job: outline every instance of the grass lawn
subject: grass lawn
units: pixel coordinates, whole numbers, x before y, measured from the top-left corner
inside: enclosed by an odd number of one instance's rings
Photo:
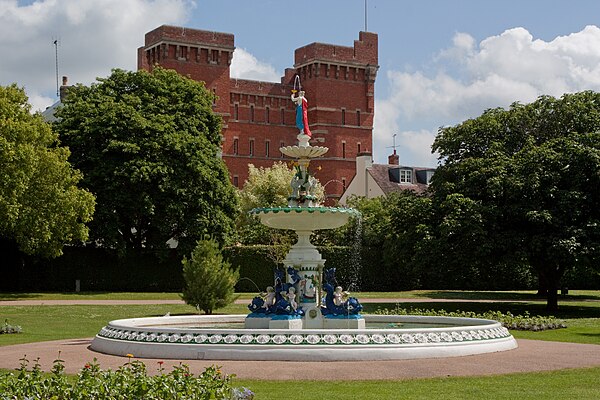
[[[168,311],[172,314],[194,313],[194,308],[184,305],[124,305],[114,306],[72,305],[74,306],[0,306],[0,321],[7,319],[11,325],[20,325],[24,331],[19,334],[0,335],[0,346],[15,344],[72,338],[93,337],[108,321],[116,319],[146,316],[156,316],[165,315]]]
[[[303,393],[301,398],[310,399],[345,400],[350,399],[374,400],[389,399],[425,399],[429,400],[446,399],[476,400],[483,399],[517,399],[521,400],[564,399],[592,400],[600,398],[600,367],[549,372],[515,374],[479,377],[456,377],[429,379],[416,379],[401,381],[327,381],[321,382],[236,380],[234,385],[248,387],[256,393],[256,400],[286,398],[292,393]]]
[[[482,300],[523,301],[530,302],[534,301],[545,302],[544,298],[537,295],[535,291],[448,291],[426,290],[412,290],[414,291],[390,292],[356,292],[351,295],[360,299],[398,299],[402,298],[419,299],[425,299]],[[55,293],[0,293],[0,300],[130,300],[180,300],[180,294],[169,292],[67,292]],[[584,290],[571,290],[568,295],[559,295],[559,302],[595,300],[600,301],[600,291]],[[257,293],[238,293],[239,299],[252,299]]]

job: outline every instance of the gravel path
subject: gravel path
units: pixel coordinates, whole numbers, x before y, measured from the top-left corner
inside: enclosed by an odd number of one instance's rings
[[[161,304],[186,304],[181,300],[112,300],[80,299],[65,299],[63,300],[0,300],[0,306],[9,306],[64,305],[138,305]],[[367,298],[359,300],[362,303],[386,303],[390,304],[397,303],[452,303],[481,302],[483,301],[492,303],[505,302],[515,303],[528,301],[516,300],[481,300],[459,299],[442,299],[420,298],[398,298],[394,299],[386,298]],[[237,299],[234,304],[250,304],[251,300],[247,299]]]
[[[519,347],[513,350],[495,353],[451,358],[383,361],[327,362],[239,361],[220,361],[184,360],[194,373],[199,373],[207,366],[215,364],[221,366],[225,373],[234,374],[243,379],[295,380],[300,376],[304,379],[313,380],[369,380],[380,379],[395,380],[417,378],[459,376],[478,376],[600,366],[600,346],[596,345],[526,340],[518,340]],[[60,350],[60,357],[65,361],[66,373],[76,373],[88,362],[96,358],[102,367],[115,369],[127,362],[127,358],[96,353],[88,348],[92,338],[41,342],[0,347],[0,368],[13,369],[19,367],[19,359],[26,355],[30,362],[38,358],[43,370],[49,371]],[[151,372],[156,370],[159,360],[145,359],[144,361]],[[173,365],[179,365],[179,360],[164,360],[164,366],[168,372]],[[336,371],[333,375],[332,368]]]

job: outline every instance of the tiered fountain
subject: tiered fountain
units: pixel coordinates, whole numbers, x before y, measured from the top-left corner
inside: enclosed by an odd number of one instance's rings
[[[328,148],[309,146],[310,133],[306,119],[306,102],[301,91],[299,97],[291,96],[298,105],[299,144],[279,149],[288,156],[297,159],[296,173],[291,182],[292,193],[286,207],[252,209],[264,225],[274,228],[295,230],[299,240],[291,249],[283,262],[284,270],[276,271],[273,285],[252,300],[249,315],[203,315],[138,318],[112,321],[99,332],[92,342],[91,348],[100,352],[117,355],[133,354],[141,358],[325,361],[346,360],[375,360],[457,356],[509,350],[518,346],[506,328],[496,321],[468,318],[374,315],[361,315],[362,306],[357,299],[348,296],[336,282],[334,269],[325,269],[325,261],[309,239],[313,231],[341,227],[358,211],[347,208],[325,207],[318,203],[314,191],[316,182],[309,169],[310,160],[326,153]]]
[[[309,165],[312,158],[320,157],[329,150],[325,147],[314,147],[309,145],[309,136],[301,132],[298,136],[299,145],[280,148],[281,153],[298,160],[295,164],[296,172],[291,182],[292,191],[287,207],[259,208],[250,211],[258,216],[263,224],[273,228],[295,230],[298,239],[283,261],[285,271],[276,271],[274,286],[268,287],[266,293],[255,298],[249,307],[252,312],[246,319],[245,328],[292,329],[365,329],[365,320],[358,313],[363,309],[357,299],[348,296],[337,284],[333,268],[323,274],[325,261],[317,249],[310,241],[311,234],[316,230],[337,228],[347,223],[350,216],[359,214],[356,210],[348,208],[325,207],[318,203],[314,192],[317,181],[310,173]]]

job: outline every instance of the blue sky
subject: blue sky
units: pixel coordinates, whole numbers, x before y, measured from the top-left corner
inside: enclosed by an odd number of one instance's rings
[[[379,71],[376,86],[376,111],[373,150],[375,162],[385,162],[395,133],[401,163],[407,165],[432,166],[438,161],[430,152],[430,145],[439,127],[456,124],[467,118],[475,117],[489,107],[506,106],[515,101],[528,102],[543,94],[559,96],[566,92],[600,89],[600,30],[596,25],[600,15],[600,1],[594,0],[505,0],[501,1],[473,0],[367,0],[368,30],[379,34]],[[25,88],[35,108],[43,109],[54,101],[56,87],[53,39],[59,38],[60,75],[68,75],[71,83],[91,83],[96,77],[109,75],[111,68],[136,69],[136,48],[143,44],[144,33],[162,24],[180,25],[194,28],[234,33],[237,50],[232,68],[233,74],[250,79],[277,80],[285,68],[293,65],[293,49],[316,41],[350,46],[364,27],[364,0],[306,0],[301,2],[282,0],[60,0],[20,1],[0,0],[0,84],[16,83]]]

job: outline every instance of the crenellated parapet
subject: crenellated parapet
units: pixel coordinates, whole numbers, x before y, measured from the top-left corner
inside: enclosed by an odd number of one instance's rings
[[[313,43],[296,49],[295,54],[295,67],[297,68],[302,65],[313,62],[338,63],[343,65],[347,64],[378,65],[378,34],[367,32],[359,32],[359,40],[355,40],[353,47],[321,43]]]

